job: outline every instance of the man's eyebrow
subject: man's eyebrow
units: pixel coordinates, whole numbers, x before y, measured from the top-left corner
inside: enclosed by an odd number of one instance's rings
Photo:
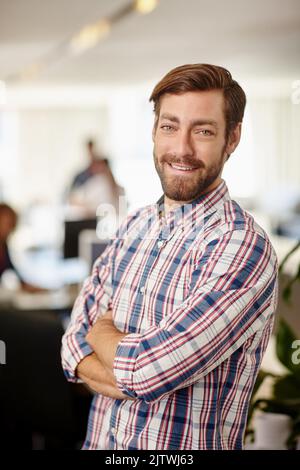
[[[202,125],[210,125],[216,127],[214,128],[218,128],[218,123],[216,121],[207,119],[199,119],[192,121],[192,123],[193,126]]]
[[[218,128],[218,124],[216,121],[208,119],[197,119],[192,121],[191,122],[192,126],[203,125],[211,125],[215,127],[216,128]],[[166,113],[165,113],[161,115],[161,119],[166,119],[170,121],[178,123],[180,122],[179,118],[173,115]]]
[[[165,113],[160,116],[162,120],[163,119],[166,119],[173,122],[179,123],[179,119],[175,116],[167,113]]]

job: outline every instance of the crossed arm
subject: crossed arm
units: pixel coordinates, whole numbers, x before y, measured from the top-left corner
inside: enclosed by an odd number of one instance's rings
[[[116,380],[113,373],[113,363],[118,343],[126,334],[121,333],[113,324],[112,315],[111,311],[107,311],[105,315],[97,321],[87,335],[86,340],[94,352],[83,359],[77,366],[77,376],[84,382],[94,391],[103,395],[116,399],[132,399],[124,395],[119,389],[116,384]]]
[[[192,385],[231,356],[248,340],[257,333],[262,337],[267,334],[271,327],[276,298],[277,265],[275,257],[270,255],[268,245],[264,238],[239,230],[226,233],[220,240],[210,242],[191,278],[190,294],[172,313],[161,320],[159,324],[149,327],[146,331],[126,334],[115,328],[110,311],[106,311],[109,304],[109,296],[101,286],[109,272],[108,263],[101,264],[101,273],[96,272],[93,283],[89,282],[90,289],[79,300],[74,312],[74,319],[65,337],[63,351],[63,364],[68,380],[75,381],[74,372],[76,367],[76,375],[97,392],[116,399],[141,399],[147,403],[162,399],[179,389]],[[99,300],[95,302],[94,285],[103,293]],[[106,314],[95,321],[100,309]],[[94,326],[88,331],[91,322]],[[206,269],[210,265],[214,269]]]

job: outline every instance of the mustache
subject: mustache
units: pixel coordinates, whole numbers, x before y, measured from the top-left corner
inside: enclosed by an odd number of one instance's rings
[[[196,160],[187,156],[188,157],[183,158],[179,158],[173,155],[165,154],[167,155],[162,155],[160,159],[161,163],[165,163],[183,165],[200,168],[204,168],[205,167],[204,163],[200,160]]]

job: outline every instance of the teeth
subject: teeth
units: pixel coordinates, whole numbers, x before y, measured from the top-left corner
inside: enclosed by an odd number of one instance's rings
[[[171,163],[172,168],[185,171],[196,169],[193,167],[185,167],[172,164]]]

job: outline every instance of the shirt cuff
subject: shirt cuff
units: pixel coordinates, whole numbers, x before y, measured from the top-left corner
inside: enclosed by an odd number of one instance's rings
[[[75,383],[83,383],[83,381],[76,376],[76,370],[78,365],[84,358],[93,353],[93,350],[87,342],[80,345],[80,349],[76,349],[76,354],[70,352],[68,356],[63,358],[63,367],[64,373],[68,381]]]
[[[122,393],[132,398],[136,398],[137,394],[134,389],[133,375],[135,370],[136,362],[138,355],[139,347],[142,335],[138,334],[127,334],[118,344],[113,365],[113,372],[116,379],[118,388],[122,391]]]

